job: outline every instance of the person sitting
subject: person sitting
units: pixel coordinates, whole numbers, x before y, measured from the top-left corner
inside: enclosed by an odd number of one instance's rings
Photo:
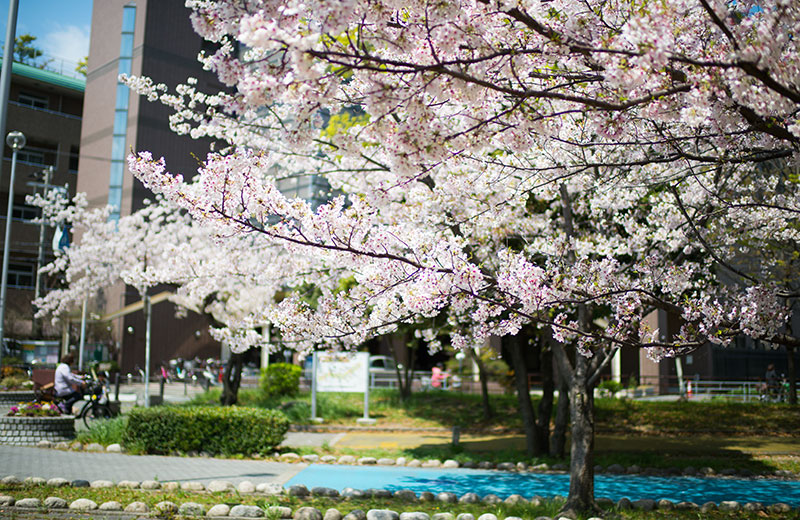
[[[446,383],[449,376],[448,372],[444,372],[441,362],[432,368],[431,382],[431,386],[435,388],[446,388]]]
[[[62,358],[61,362],[57,367],[55,373],[54,390],[55,396],[61,400],[60,407],[63,413],[68,414],[72,414],[72,408],[75,403],[83,398],[83,390],[85,384],[82,378],[72,372],[70,366],[74,361],[74,352],[69,352]]]

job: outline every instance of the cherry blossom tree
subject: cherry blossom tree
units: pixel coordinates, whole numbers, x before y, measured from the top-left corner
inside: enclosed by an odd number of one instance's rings
[[[195,30],[219,49],[200,58],[232,90],[220,93],[199,93],[192,79],[172,92],[146,78],[126,78],[134,89],[175,109],[170,125],[178,133],[227,141],[230,148],[210,154],[192,183],[166,171],[166,163],[142,152],[130,159],[131,170],[148,186],[220,236],[244,236],[286,249],[288,263],[301,258],[315,267],[289,269],[298,285],[313,271],[322,293],[315,306],[292,295],[275,307],[256,308],[247,319],[274,323],[297,345],[353,346],[396,327],[447,312],[455,348],[466,348],[491,335],[513,336],[525,325],[534,324],[555,337],[554,355],[567,382],[572,426],[571,485],[565,511],[593,508],[593,385],[616,348],[646,348],[655,358],[687,352],[709,341],[726,344],[737,334],[794,345],[798,340],[782,332],[796,291],[771,279],[763,246],[770,241],[797,244],[800,83],[797,34],[800,27],[800,7],[791,1],[728,4],[719,0],[642,1],[404,1],[188,0]],[[280,194],[277,178],[321,174],[340,195],[318,208]],[[672,337],[646,327],[644,317],[657,308],[681,318],[680,332]],[[357,282],[344,288],[332,281],[351,277]]]

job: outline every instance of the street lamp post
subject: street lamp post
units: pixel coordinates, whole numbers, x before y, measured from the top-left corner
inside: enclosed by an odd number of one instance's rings
[[[2,268],[2,280],[0,280],[0,364],[2,364],[2,358],[4,342],[4,322],[6,303],[8,268],[9,257],[11,242],[11,230],[14,194],[14,188],[16,164],[18,151],[25,147],[26,141],[24,134],[18,131],[11,131],[6,138],[6,142],[12,149],[12,159],[9,183],[8,203]]]

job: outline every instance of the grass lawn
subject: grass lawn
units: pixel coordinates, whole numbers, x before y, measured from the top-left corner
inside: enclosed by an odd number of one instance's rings
[[[791,407],[785,404],[753,403],[737,403],[722,401],[645,401],[599,398],[595,400],[597,431],[601,433],[618,433],[646,435],[723,434],[735,436],[795,436],[800,429],[800,407]],[[394,390],[373,390],[370,395],[370,416],[377,419],[377,425],[383,428],[402,427],[451,429],[455,425],[468,432],[522,431],[516,397],[512,395],[490,395],[494,416],[488,419],[483,417],[480,396],[441,391],[415,393],[405,403]],[[319,393],[317,413],[330,426],[355,426],[357,419],[363,416],[363,394]],[[310,424],[310,393],[303,393],[294,397],[270,398],[257,389],[242,389],[239,405],[282,409],[294,424]],[[193,404],[217,404],[219,400],[219,389],[195,397]],[[538,399],[534,398],[534,407],[538,406]]]

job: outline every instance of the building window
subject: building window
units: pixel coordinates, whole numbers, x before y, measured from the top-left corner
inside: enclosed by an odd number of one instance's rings
[[[22,288],[34,288],[34,266],[29,264],[13,264],[9,263],[8,268],[8,274],[7,283],[9,287]]]
[[[40,214],[40,208],[33,206],[25,204],[15,204],[12,208],[12,220],[30,221],[38,218]]]
[[[18,97],[17,101],[21,104],[30,106],[35,108],[44,109],[49,109],[49,99],[45,97],[37,95],[26,93],[21,92]]]
[[[17,160],[24,163],[36,165],[45,165],[45,153],[35,150],[27,149],[22,149],[17,152]]]
[[[79,147],[75,146],[70,146],[70,152],[68,164],[68,170],[71,172],[77,173],[78,169],[79,159]]]

